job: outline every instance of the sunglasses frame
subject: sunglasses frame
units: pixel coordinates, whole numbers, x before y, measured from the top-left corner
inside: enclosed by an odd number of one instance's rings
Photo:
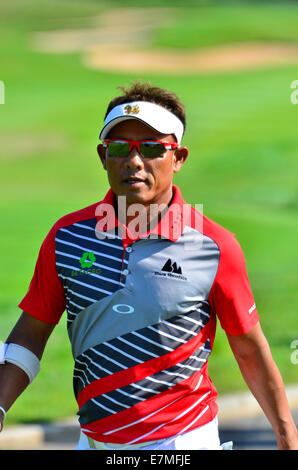
[[[145,157],[142,153],[140,149],[140,144],[147,142],[152,142],[156,143],[163,144],[164,150],[163,154],[164,153],[168,150],[175,150],[179,148],[180,147],[178,143],[174,143],[165,141],[157,140],[147,139],[136,141],[129,140],[125,139],[106,139],[102,141],[105,148],[108,148],[108,144],[111,142],[119,142],[128,143],[129,145],[129,149],[128,153],[126,157],[120,157],[123,158],[127,158],[131,151],[133,147],[136,147],[139,153],[139,154],[144,156],[144,158],[158,158],[156,157]]]

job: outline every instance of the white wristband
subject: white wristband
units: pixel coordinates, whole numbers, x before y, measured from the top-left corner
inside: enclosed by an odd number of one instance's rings
[[[5,409],[1,406],[0,405],[0,409],[2,412],[4,417],[3,418],[3,424],[6,418],[6,413]]]
[[[4,343],[0,341],[0,364],[4,364],[5,362],[5,355],[8,344]]]
[[[12,363],[20,368],[28,375],[30,384],[31,384],[34,379],[40,370],[40,362],[36,355],[33,352],[26,348],[17,344],[9,343],[6,350],[5,355],[5,362]]]

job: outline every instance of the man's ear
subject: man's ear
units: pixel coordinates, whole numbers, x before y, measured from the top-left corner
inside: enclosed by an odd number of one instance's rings
[[[173,169],[174,173],[178,173],[182,167],[186,160],[188,156],[189,152],[187,147],[183,146],[175,150],[174,157],[174,165]]]
[[[106,150],[102,143],[97,146],[97,152],[99,156],[102,163],[104,169],[106,170]]]

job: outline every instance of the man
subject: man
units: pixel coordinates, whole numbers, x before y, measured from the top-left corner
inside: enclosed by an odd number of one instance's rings
[[[102,142],[98,147],[98,153],[109,180],[110,188],[104,200],[61,218],[50,231],[42,245],[28,293],[19,305],[23,313],[6,342],[0,381],[0,419],[36,375],[46,342],[63,313],[67,309],[68,330],[74,358],[74,390],[78,404],[81,436],[77,449],[220,449],[217,425],[216,390],[208,375],[208,358],[214,342],[216,317],[220,320],[245,380],[270,421],[275,432],[279,449],[297,449],[297,430],[290,413],[282,380],[260,326],[258,315],[247,277],[243,253],[234,235],[202,215],[183,201],[179,188],[172,184],[173,174],[180,171],[188,155],[188,148],[180,144],[185,128],[185,110],[176,96],[168,91],[137,82],[110,103],[100,135]]]

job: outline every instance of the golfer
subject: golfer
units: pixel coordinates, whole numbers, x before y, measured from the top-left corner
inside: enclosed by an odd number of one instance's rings
[[[1,349],[0,365],[0,414],[2,427],[6,413],[17,398],[38,373],[41,359],[48,338],[65,311],[74,361],[73,380],[81,433],[77,449],[162,449],[206,450],[223,448],[218,435],[216,389],[208,375],[208,359],[213,347],[217,319],[224,330],[244,378],[274,429],[279,449],[298,449],[297,430],[290,413],[283,382],[261,328],[255,303],[247,275],[243,253],[234,235],[185,202],[179,188],[173,185],[173,175],[181,170],[188,156],[188,149],[182,143],[186,123],[184,108],[175,94],[149,84],[137,82],[111,101],[107,110],[97,150],[108,179],[110,188],[103,200],[59,219],[49,232],[41,247],[29,290],[19,305],[23,313]]]

